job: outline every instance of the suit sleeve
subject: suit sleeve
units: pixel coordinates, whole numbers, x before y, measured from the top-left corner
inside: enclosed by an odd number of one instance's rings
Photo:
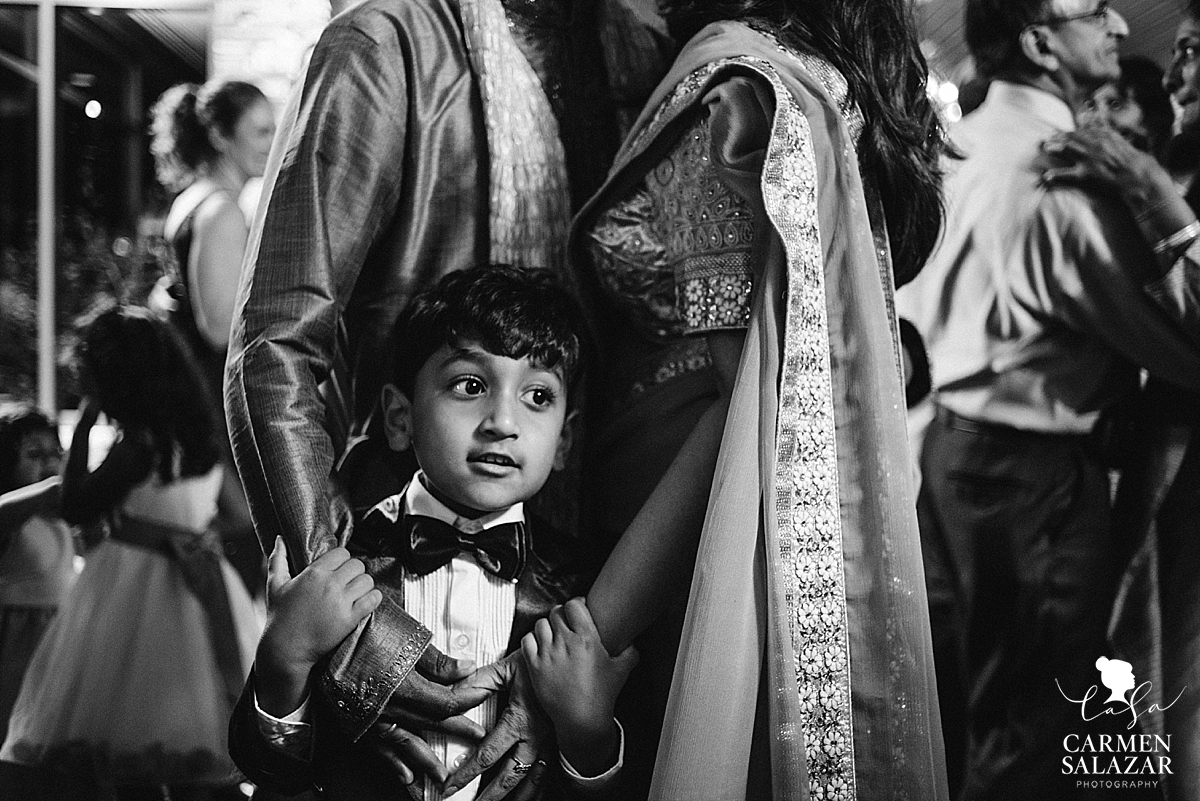
[[[308,758],[292,755],[272,745],[262,731],[253,692],[255,675],[252,669],[232,716],[229,729],[229,748],[232,759],[249,780],[271,791],[285,795],[295,795],[309,789],[312,784],[311,762]]]
[[[319,389],[335,362],[342,316],[372,244],[394,216],[402,181],[409,97],[403,32],[362,14],[346,14],[331,23],[316,46],[303,85],[291,102],[268,164],[266,197],[250,234],[227,370],[226,404],[235,456],[261,543],[269,552],[276,536],[283,536],[294,574],[327,549],[348,538],[351,514],[330,480],[336,451],[324,422],[326,411]],[[323,682],[349,734],[356,738],[368,728],[430,640],[429,632],[394,603],[382,606],[338,651]]]

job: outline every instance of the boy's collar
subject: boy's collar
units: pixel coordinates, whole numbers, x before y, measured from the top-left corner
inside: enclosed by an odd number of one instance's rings
[[[397,494],[384,499],[369,510],[366,514],[381,513],[392,522],[398,521],[402,513],[431,517],[447,523],[468,534],[476,532],[504,523],[525,521],[523,502],[519,502],[507,508],[473,519],[460,517],[430,493],[424,484],[424,472],[418,470],[404,490]]]

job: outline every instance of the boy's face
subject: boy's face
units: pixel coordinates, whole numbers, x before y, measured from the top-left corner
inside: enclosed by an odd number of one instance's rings
[[[565,425],[567,416],[566,391],[560,372],[534,365],[528,358],[516,359],[487,352],[476,342],[466,341],[455,347],[447,344],[431,355],[417,374],[411,407],[403,395],[392,388],[385,396],[386,416],[392,448],[404,444],[393,438],[397,424],[404,426],[434,495],[463,516],[476,516],[503,509],[530,498],[540,489],[570,444]]]
[[[26,486],[57,475],[61,464],[61,450],[56,435],[45,431],[33,431],[22,437],[17,453],[17,461],[13,476],[17,486]]]

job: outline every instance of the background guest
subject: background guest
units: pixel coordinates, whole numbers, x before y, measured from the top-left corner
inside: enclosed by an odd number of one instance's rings
[[[1111,513],[1109,468],[1092,434],[1101,413],[1136,389],[1140,367],[1200,389],[1200,296],[1184,284],[1196,268],[1178,243],[1152,247],[1192,219],[1151,215],[1156,199],[1131,193],[1128,208],[1106,192],[1057,185],[1045,168],[1067,168],[1069,160],[1044,147],[1047,138],[1075,129],[1075,114],[1098,87],[1120,78],[1118,52],[1129,26],[1109,4],[1093,0],[966,0],[966,36],[979,70],[994,77],[985,103],[952,131],[962,159],[948,164],[946,234],[916,282],[913,320],[925,336],[933,369],[937,412],[925,438],[918,507],[952,782],[960,799],[1071,798],[1085,791],[1062,772],[1062,741],[1066,733],[1088,731],[1076,706],[1064,703],[1060,691],[1079,699],[1095,681],[1095,660],[1107,651],[1106,629],[1125,554],[1116,539]],[[1095,127],[1109,138],[1138,153],[1108,127]],[[1092,726],[1117,726],[1103,717]]]
[[[7,731],[7,723],[27,666],[42,635],[62,603],[74,581],[76,549],[72,533],[58,513],[60,480],[58,475],[62,454],[56,426],[48,417],[31,406],[22,404],[0,411],[0,742]]]
[[[227,724],[249,668],[259,628],[247,592],[224,558],[210,529],[222,477],[220,430],[207,388],[179,333],[146,308],[123,307],[101,312],[82,329],[78,363],[86,395],[64,470],[62,496],[63,518],[80,524],[104,518],[112,521],[112,537],[95,548],[70,598],[52,622],[36,652],[14,709],[0,759],[36,766],[54,773],[93,778],[103,786],[118,788],[118,798],[168,797],[204,800],[231,788],[238,777],[227,752]],[[120,427],[120,435],[100,465],[89,470],[89,434],[101,410]]]
[[[1181,363],[1174,369],[1151,375],[1130,414],[1130,429],[1113,522],[1122,550],[1133,555],[1120,587],[1109,631],[1116,652],[1133,664],[1139,682],[1148,682],[1144,716],[1138,719],[1143,731],[1173,737],[1171,771],[1161,776],[1171,798],[1192,798],[1200,785],[1200,697],[1193,690],[1200,685],[1200,586],[1196,578],[1200,565],[1200,396],[1186,380],[1187,368]],[[1185,182],[1180,186],[1154,160],[1103,129],[1091,128],[1057,138],[1050,147],[1070,165],[1046,174],[1050,182],[1080,182],[1106,189],[1140,212],[1159,234],[1145,240],[1155,251],[1196,262],[1200,192],[1194,179],[1200,156],[1194,145],[1200,138],[1200,2],[1190,1],[1177,31],[1171,61],[1162,84],[1179,109],[1178,132],[1168,145],[1168,162]],[[1193,316],[1186,324],[1194,331],[1198,322]]]
[[[150,298],[150,305],[168,310],[170,318],[184,334],[217,403],[222,404],[224,370],[238,283],[248,235],[248,223],[238,201],[249,179],[263,176],[275,129],[274,112],[265,95],[254,85],[240,81],[211,81],[201,86],[183,83],[164,92],[153,109],[152,144],[159,179],[167,189],[180,192],[171,207],[163,230],[174,262]],[[229,551],[252,593],[262,590],[263,558],[252,529],[247,502],[228,452],[218,523]]]
[[[1110,125],[1136,147],[1162,159],[1170,136],[1173,116],[1169,95],[1164,87],[1164,73],[1152,60],[1142,57],[1133,56],[1120,60],[1121,77],[1116,81],[1105,84],[1085,102],[1078,115],[1078,122],[1082,125],[1096,122]]]

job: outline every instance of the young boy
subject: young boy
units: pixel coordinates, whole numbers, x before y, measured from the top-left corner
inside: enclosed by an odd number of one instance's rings
[[[277,790],[296,792],[308,783],[327,799],[398,798],[397,769],[350,742],[323,713],[320,699],[308,706],[309,678],[315,665],[389,595],[434,632],[433,644],[452,657],[484,665],[500,659],[520,642],[535,690],[556,730],[563,771],[560,795],[607,795],[623,758],[623,735],[612,714],[615,699],[636,657],[631,651],[612,659],[603,648],[582,599],[554,608],[584,590],[585,572],[571,542],[526,514],[524,504],[563,463],[570,445],[570,411],[581,370],[581,313],[548,273],[492,267],[454,273],[416,297],[397,324],[392,348],[397,367],[381,398],[388,444],[397,452],[413,447],[420,469],[405,489],[370,509],[356,527],[347,549],[333,549],[289,581],[281,548],[272,556],[272,615],[258,650],[256,665],[231,727],[231,752],[249,777]],[[430,731],[422,733],[438,760],[451,771],[469,755],[472,738]],[[475,739],[495,721],[496,699],[489,695],[458,730]],[[549,773],[546,764],[519,748],[509,755],[519,772]],[[442,785],[427,778],[417,798],[442,799]],[[458,801],[470,801],[481,791],[478,779],[451,796]]]

